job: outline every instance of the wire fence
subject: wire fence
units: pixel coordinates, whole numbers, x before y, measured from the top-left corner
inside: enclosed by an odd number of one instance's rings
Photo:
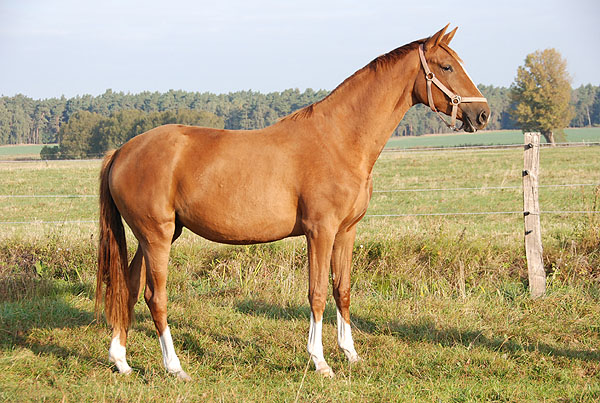
[[[384,193],[407,192],[430,192],[463,191],[473,190],[480,191],[490,190],[513,189],[522,189],[522,185],[517,186],[500,186],[470,187],[448,188],[426,188],[404,189],[375,190],[374,189],[373,193]],[[541,188],[564,187],[575,187],[596,186],[600,186],[600,183],[596,184],[592,183],[586,184],[555,184],[543,185],[537,186]]]
[[[38,198],[98,198],[99,195],[95,194],[79,194],[81,195],[76,194],[70,195],[52,194],[42,195],[38,194],[34,194],[18,195],[13,194],[9,195],[0,195],[0,198]]]
[[[524,211],[484,211],[482,212],[457,212],[435,213],[417,213],[395,214],[366,214],[363,218],[389,218],[439,216],[471,216],[494,215],[523,215]],[[83,224],[98,223],[98,219],[93,220],[64,220],[60,221],[56,220],[51,220],[47,221],[41,220],[19,221],[1,221],[0,225],[29,225],[33,224],[44,225],[75,224]],[[538,213],[541,214],[551,214],[555,215],[572,214],[600,214],[600,211],[566,210],[543,210]],[[534,215],[536,213],[529,213]]]
[[[499,190],[504,189],[522,189],[521,185],[517,186],[494,186],[472,187],[442,188],[414,188],[398,189],[374,190],[373,193],[387,193],[410,192],[435,192],[458,191],[467,191],[471,190],[476,191]],[[18,194],[5,194],[0,196],[0,198],[97,198],[99,194]],[[567,187],[584,187],[591,186],[600,187],[600,183],[587,183],[585,184],[559,184],[539,185],[540,188]]]
[[[458,212],[418,213],[402,213],[366,214],[364,218],[377,218],[443,216],[471,216],[494,215],[524,215],[524,210],[515,210],[513,211],[492,211]],[[516,186],[491,186],[469,187],[437,188],[412,188],[390,189],[377,189],[372,192],[376,194],[422,192],[442,192],[481,191],[506,190],[522,190],[522,185]],[[505,149],[523,147],[523,144],[509,144],[505,145],[440,147],[392,149],[385,149],[384,152],[447,151],[478,150]],[[1,194],[0,199],[26,199],[49,198],[59,199],[98,198],[98,194]],[[0,221],[0,225],[57,224],[81,224],[98,223],[97,219],[77,219],[73,220],[24,220]],[[600,211],[588,210],[541,210],[538,214],[553,214],[557,215],[568,214],[600,214]],[[600,183],[568,183],[566,184],[551,184],[539,185],[539,188],[593,187],[600,188]],[[578,146],[600,146],[600,142],[582,142],[580,143],[558,143],[557,146],[567,147]],[[25,161],[12,161],[1,161],[2,162],[20,163]],[[62,160],[66,161],[83,161],[81,160]],[[551,144],[540,144],[547,147]],[[37,160],[32,162],[41,162]]]
[[[470,145],[439,147],[422,147],[400,148],[387,148],[382,151],[386,153],[391,152],[417,152],[440,151],[483,150],[496,150],[516,148],[520,148],[524,147],[524,144],[508,144],[486,145]],[[593,146],[600,146],[600,142],[584,142],[570,142],[550,144],[551,143],[541,143],[540,146],[545,148],[548,147],[570,147]]]
[[[401,213],[379,214],[366,214],[365,218],[421,217],[430,216],[470,216],[493,215],[523,215],[525,211],[519,210],[514,211],[490,211],[468,212],[451,212],[429,213]],[[520,186],[504,186],[500,187],[483,187],[461,188],[442,188],[420,189],[403,189],[381,190],[375,190],[374,193],[403,192],[415,192],[436,191],[440,192],[449,191],[481,190],[498,189],[520,189]],[[96,223],[97,220],[80,219],[78,220],[52,220],[48,221],[40,220],[18,221],[0,221],[0,225],[52,224],[81,224]],[[0,195],[0,198],[97,198],[97,195]],[[538,214],[552,214],[556,215],[569,214],[600,214],[600,211],[586,210],[541,210]],[[600,184],[557,184],[555,185],[545,185],[539,187],[566,187],[595,186],[600,187]]]

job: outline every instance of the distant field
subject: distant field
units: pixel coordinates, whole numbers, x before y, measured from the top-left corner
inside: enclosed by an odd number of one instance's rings
[[[32,144],[27,145],[10,145],[0,146],[0,160],[15,159],[40,159],[40,152],[44,145]]]
[[[485,131],[478,133],[471,134],[462,132],[455,134],[426,135],[420,136],[394,137],[387,143],[386,148],[403,148],[426,147],[452,147],[470,145],[496,145],[519,144],[523,143],[523,135],[521,130],[509,130],[505,131]],[[565,130],[567,137],[567,142],[600,142],[600,127],[592,128],[571,128]],[[541,142],[545,142],[542,136]]]

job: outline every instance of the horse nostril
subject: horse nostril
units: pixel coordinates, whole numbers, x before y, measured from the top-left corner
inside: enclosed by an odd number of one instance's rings
[[[479,124],[483,125],[487,122],[488,116],[486,112],[482,110],[478,116],[478,120],[477,118]]]

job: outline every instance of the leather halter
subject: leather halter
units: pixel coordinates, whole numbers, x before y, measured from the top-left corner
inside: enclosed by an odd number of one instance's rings
[[[463,97],[450,91],[435,75],[430,69],[425,58],[423,44],[420,44],[419,49],[419,55],[422,66],[424,70],[427,84],[427,88],[428,102],[431,109],[438,114],[438,115],[446,125],[448,127],[455,131],[459,131],[460,129],[456,127],[456,120],[458,105],[462,103],[477,102],[487,102],[486,97]],[[452,105],[451,119],[451,123],[448,123],[441,113],[437,110],[433,101],[432,92],[432,82],[449,98]]]

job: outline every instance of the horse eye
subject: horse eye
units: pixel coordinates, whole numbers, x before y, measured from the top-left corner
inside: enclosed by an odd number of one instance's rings
[[[442,66],[442,68],[444,71],[451,72],[453,71],[453,69],[451,65],[444,65],[446,66]]]

